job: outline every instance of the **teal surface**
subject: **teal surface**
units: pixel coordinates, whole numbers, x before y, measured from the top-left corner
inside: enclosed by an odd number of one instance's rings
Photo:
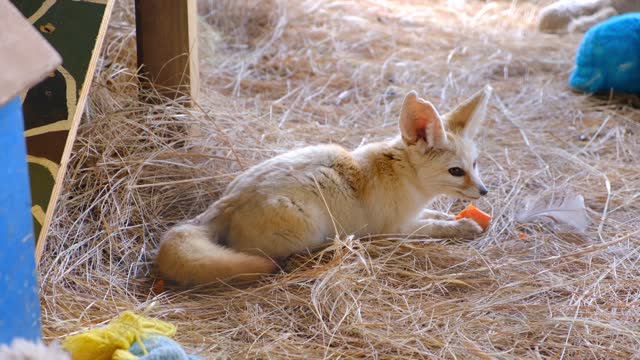
[[[640,13],[631,13],[613,17],[591,28],[584,36],[576,55],[576,67],[571,75],[569,83],[573,88],[590,93],[607,93],[612,90],[616,92],[640,94]]]

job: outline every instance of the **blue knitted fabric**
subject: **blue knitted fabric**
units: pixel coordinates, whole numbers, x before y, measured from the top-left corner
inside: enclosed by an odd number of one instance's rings
[[[154,335],[146,338],[142,341],[148,353],[145,356],[139,344],[135,341],[128,351],[134,355],[139,356],[139,360],[202,360],[199,357],[187,354],[178,343],[166,337],[158,335]]]
[[[578,50],[576,58],[576,68],[571,75],[569,83],[574,88],[590,93],[608,92],[612,89],[617,92],[630,93],[640,93],[640,13],[631,13],[613,17],[593,27],[586,33]]]

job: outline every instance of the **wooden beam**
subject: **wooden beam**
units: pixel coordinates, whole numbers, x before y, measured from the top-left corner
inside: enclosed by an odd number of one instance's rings
[[[154,86],[161,94],[173,98],[184,95],[189,95],[192,99],[197,100],[199,84],[197,41],[197,9],[196,0],[135,0],[136,14],[137,44],[138,64],[142,75],[149,79]]]

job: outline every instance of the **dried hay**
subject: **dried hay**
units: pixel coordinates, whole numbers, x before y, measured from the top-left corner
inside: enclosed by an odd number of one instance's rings
[[[540,2],[470,1],[457,13],[444,1],[369,1],[241,2],[212,0],[200,3],[203,95],[198,109],[187,109],[174,102],[151,105],[138,101],[132,4],[120,2],[108,33],[108,39],[75,149],[41,268],[44,334],[49,341],[107,321],[127,308],[177,324],[177,340],[191,350],[212,358],[510,358],[627,359],[640,357],[640,266],[638,225],[640,177],[639,111],[626,104],[637,99],[599,99],[570,92],[565,84],[579,36],[556,37],[535,33],[533,23]],[[148,267],[160,234],[170,225],[202,211],[240,170],[274,154],[303,145],[330,142],[352,147],[392,135],[396,130],[397,111],[404,92],[414,88],[445,110],[489,81],[495,89],[488,126],[483,132],[483,173],[491,195],[477,205],[493,213],[494,224],[482,238],[466,243],[397,238],[356,239],[346,236],[319,254],[292,259],[285,271],[249,288],[234,289],[224,285],[188,290],[172,288],[155,295]],[[515,218],[527,196],[551,192],[584,194],[592,224],[584,236],[543,224],[517,224]],[[443,209],[458,210],[462,204],[444,199],[436,204]]]

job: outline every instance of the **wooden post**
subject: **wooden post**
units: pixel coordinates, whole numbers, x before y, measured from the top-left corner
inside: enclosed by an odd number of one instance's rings
[[[136,14],[137,44],[138,64],[142,75],[148,78],[160,93],[171,98],[188,94],[193,100],[197,99],[199,83],[197,41],[197,11],[196,0],[135,0]]]

